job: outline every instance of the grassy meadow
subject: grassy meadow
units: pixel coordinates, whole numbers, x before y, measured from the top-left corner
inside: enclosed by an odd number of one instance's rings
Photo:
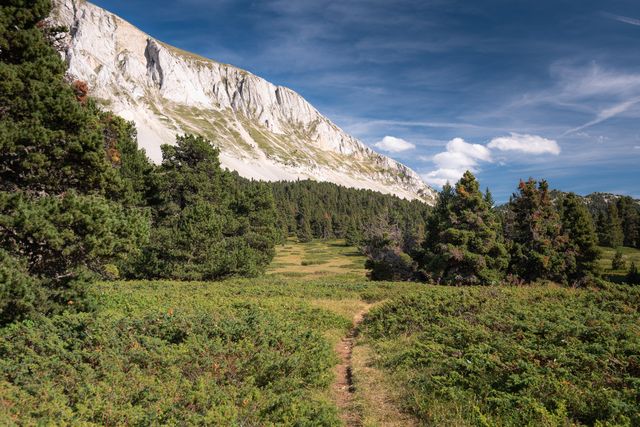
[[[624,279],[632,262],[634,262],[640,269],[640,250],[628,247],[622,247],[618,248],[623,255],[623,259],[625,262],[625,268],[616,270],[612,269],[612,263],[616,250],[612,248],[604,247],[600,247],[601,253],[601,257],[599,261],[599,265],[604,277],[608,280],[618,283],[624,281]]]
[[[0,335],[0,420],[7,425],[327,425],[340,425],[343,419],[331,387],[339,359],[334,348],[351,328],[354,315],[367,307],[372,307],[360,326],[350,363],[354,392],[349,408],[356,425],[448,425],[452,426],[501,425],[639,425],[640,373],[640,290],[615,284],[606,289],[567,289],[552,284],[526,287],[439,287],[415,283],[368,282],[360,255],[340,241],[301,243],[290,241],[278,248],[278,256],[265,276],[253,279],[232,279],[219,282],[138,281],[100,283],[91,290],[98,312],[87,314],[69,314],[11,325]]]

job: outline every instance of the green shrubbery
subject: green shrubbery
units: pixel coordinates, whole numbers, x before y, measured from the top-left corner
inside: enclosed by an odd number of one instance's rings
[[[637,399],[640,386],[640,319],[638,312],[640,291],[626,286],[612,287],[608,290],[597,291],[554,288],[469,288],[465,290],[430,287],[419,293],[397,298],[373,311],[365,321],[364,336],[371,341],[378,355],[379,365],[385,369],[403,392],[403,404],[424,423],[435,425],[568,425],[577,424],[636,425],[640,422]]]
[[[87,422],[103,425],[166,425],[179,424],[200,425],[248,425],[313,423],[317,425],[332,425],[336,423],[335,409],[328,403],[316,400],[310,391],[325,388],[330,380],[330,368],[335,362],[331,347],[316,333],[252,304],[239,304],[213,312],[196,314],[164,313],[114,320],[101,316],[71,314],[15,325],[5,329],[0,339],[0,387],[4,402],[0,407],[0,418],[27,424],[48,420],[57,424],[75,424]]]

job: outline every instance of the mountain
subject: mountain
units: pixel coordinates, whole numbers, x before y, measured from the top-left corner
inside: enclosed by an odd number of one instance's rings
[[[385,156],[379,154],[342,130],[291,89],[274,85],[244,70],[186,52],[156,40],[117,16],[84,0],[54,0],[54,8],[50,20],[52,24],[66,26],[70,32],[57,46],[68,64],[69,78],[87,82],[92,96],[113,112],[136,123],[139,143],[155,163],[161,160],[160,144],[173,143],[177,133],[197,133],[209,138],[221,149],[221,164],[245,177],[269,181],[307,179],[331,182],[349,187],[370,189],[410,199],[420,199],[433,204],[436,194],[413,170]]]

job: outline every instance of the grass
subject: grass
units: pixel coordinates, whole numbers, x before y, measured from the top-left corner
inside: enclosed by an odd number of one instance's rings
[[[640,269],[640,250],[638,249],[627,247],[621,247],[617,249],[621,251],[623,255],[623,258],[626,262],[626,269],[612,270],[612,263],[616,250],[608,247],[600,247],[602,254],[599,264],[604,277],[608,280],[618,283],[624,281],[624,279],[632,262],[634,262]]]
[[[364,266],[365,258],[353,248],[346,246],[343,240],[315,241],[303,244],[298,244],[291,238],[283,245],[277,248],[276,258],[268,270],[268,275],[286,275],[295,274],[299,277],[316,277],[320,275],[343,275],[362,279],[365,274]]]
[[[266,275],[252,279],[233,279],[217,282],[132,281],[99,283],[90,290],[99,310],[90,314],[69,314],[25,322],[0,330],[0,417],[5,425],[337,425],[340,421],[330,388],[338,358],[333,350],[349,329],[354,315],[373,302],[376,306],[365,318],[353,352],[354,409],[365,426],[399,425],[595,425],[598,419],[613,425],[637,425],[640,388],[640,289],[615,284],[605,289],[568,289],[553,285],[473,288],[439,287],[415,283],[370,282],[365,278],[364,258],[341,241],[315,241],[301,245],[291,240],[277,248],[277,256]],[[634,260],[639,251],[625,249],[625,255]]]

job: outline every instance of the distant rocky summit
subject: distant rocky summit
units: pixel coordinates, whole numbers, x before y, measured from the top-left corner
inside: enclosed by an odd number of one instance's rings
[[[195,133],[209,138],[220,148],[222,165],[245,177],[269,181],[307,179],[331,182],[349,187],[370,189],[410,199],[418,199],[433,204],[436,194],[413,170],[373,150],[335,125],[293,90],[272,84],[246,71],[183,51],[156,40],[112,13],[82,0],[55,0],[51,20],[53,24],[66,26],[70,31],[59,49],[68,64],[69,77],[87,82],[92,96],[113,112],[136,123],[139,142],[154,162],[161,161],[160,144],[173,143],[176,134]]]

